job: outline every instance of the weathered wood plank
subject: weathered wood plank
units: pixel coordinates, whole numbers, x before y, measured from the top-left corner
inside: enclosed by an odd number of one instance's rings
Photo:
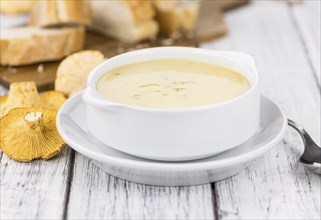
[[[8,158],[4,153],[1,159],[1,219],[62,219],[64,212],[68,183],[68,172],[70,165],[69,160],[71,149],[67,147],[62,153],[49,161],[45,161],[39,160],[28,163],[17,162]]]
[[[125,181],[109,175],[101,170],[87,158],[76,153],[73,177],[70,194],[67,215],[68,219],[214,219],[210,184],[192,187],[159,187],[143,185]]]
[[[207,48],[244,51],[252,54],[256,59],[262,82],[262,92],[279,103],[284,110],[287,116],[301,123],[311,134],[316,141],[320,144],[320,91],[302,41],[292,20],[290,9],[284,2],[270,1],[258,1],[251,4],[251,6],[242,8],[227,15],[226,19],[230,28],[230,32],[228,36],[216,42],[202,45]],[[288,131],[283,143],[279,144],[265,156],[252,165],[244,172],[234,177],[214,184],[217,198],[218,216],[223,219],[320,219],[320,176],[311,173],[298,164],[298,158],[302,152],[302,142],[293,131]]]
[[[321,35],[320,31],[321,9],[321,1],[313,1],[305,1],[301,4],[291,4],[291,12],[293,16],[293,20],[299,32],[309,57],[311,63],[313,68],[313,71],[318,79],[319,83],[321,78],[320,75],[320,68],[321,64],[320,49],[321,45],[320,44]]]

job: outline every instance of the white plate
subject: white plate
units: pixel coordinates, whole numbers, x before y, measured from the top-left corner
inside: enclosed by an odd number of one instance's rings
[[[173,186],[181,186],[203,184],[218,181],[229,177],[238,173],[246,168],[249,164],[252,161],[265,153],[281,140],[286,130],[287,124],[287,120],[279,106],[265,96],[261,96],[261,115],[260,128],[256,134],[250,139],[237,147],[217,155],[203,159],[180,162],[168,162],[149,160],[125,154],[99,142],[88,133],[86,114],[86,109],[81,97],[81,93],[78,93],[67,101],[61,108],[57,116],[57,127],[60,134],[67,144],[76,151],[92,159],[96,165],[111,175],[127,180],[139,183],[154,185]]]

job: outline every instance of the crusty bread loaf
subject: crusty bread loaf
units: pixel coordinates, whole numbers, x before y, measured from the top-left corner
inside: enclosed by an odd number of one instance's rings
[[[1,65],[13,65],[13,66],[29,64],[46,61],[58,60],[74,52],[82,49],[83,47],[85,35],[85,31],[83,27],[74,27],[56,28],[44,29],[33,27],[23,27],[21,28],[16,28],[2,29],[0,36],[0,47],[1,45],[0,61]]]
[[[48,26],[72,23],[84,24],[87,25],[91,23],[91,13],[90,2],[87,0],[45,0],[41,1],[38,1],[33,8],[30,15],[29,25],[34,26]]]
[[[34,0],[1,0],[0,3],[0,13],[11,15],[13,15],[23,13],[28,13],[32,8],[36,1]]]
[[[171,10],[175,8],[179,2],[179,0],[152,0],[153,5],[156,9],[158,11],[166,11]]]
[[[141,0],[121,0],[117,1],[92,1],[93,19],[93,23],[90,30],[96,31],[100,33],[122,41],[129,42],[135,42],[146,39],[150,39],[156,36],[158,31],[158,27],[157,23],[153,20],[154,12],[152,5],[149,1]]]
[[[119,15],[123,17],[128,9],[131,14],[131,18],[134,20],[129,20],[137,24],[139,24],[138,23],[150,20],[154,15],[154,11],[150,2],[143,0],[120,0],[119,3],[124,6],[126,11],[125,10],[123,15],[122,13]],[[111,4],[109,1],[108,4]]]
[[[156,10],[156,19],[159,25],[160,33],[166,35],[173,33],[180,30],[187,31],[193,30],[195,26],[197,19],[200,6],[200,2],[196,1],[188,1],[190,2],[185,1],[177,2],[176,0],[176,5],[173,5],[173,1],[155,0],[156,2],[153,3]]]

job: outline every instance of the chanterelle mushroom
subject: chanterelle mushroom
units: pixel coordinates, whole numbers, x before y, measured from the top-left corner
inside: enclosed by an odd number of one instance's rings
[[[52,91],[47,92],[39,95],[36,86],[35,82],[19,82],[10,84],[10,92],[9,96],[0,96],[0,117],[1,117],[8,113],[12,109],[19,107],[42,107],[55,110],[59,110],[60,106],[67,100],[62,92]]]
[[[70,97],[72,96],[82,89],[86,87],[86,81],[87,77],[92,69],[101,63],[105,60],[104,56],[101,52],[94,50],[86,50],[77,52],[65,58],[60,64],[57,70],[57,77],[55,81],[55,90],[63,92],[66,95]]]
[[[65,146],[64,142],[61,138],[56,128],[55,117],[56,119],[56,111],[42,108],[14,108],[10,112],[0,119],[1,126],[0,137],[0,145],[3,152],[10,157],[16,160],[26,162],[36,159],[49,159],[59,153],[61,149]]]
[[[40,96],[42,104],[43,107],[55,110],[58,110],[66,100],[66,98],[62,92],[56,91],[50,91],[40,94]]]
[[[33,82],[17,82],[19,83],[14,83],[10,84],[10,93],[7,99],[3,104],[1,100],[0,113],[0,117],[4,116],[6,114],[12,109],[18,107],[30,107],[41,106],[41,102],[40,97],[37,91],[36,84]]]
[[[7,101],[8,97],[9,96],[0,96],[0,107],[2,105]]]

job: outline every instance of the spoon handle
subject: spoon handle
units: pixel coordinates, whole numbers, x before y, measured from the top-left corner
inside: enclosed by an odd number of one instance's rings
[[[321,164],[321,148],[314,142],[310,136],[303,127],[298,124],[295,122],[289,119],[288,120],[288,125],[295,129],[300,135],[302,137],[304,144],[304,152],[300,159],[300,163],[301,162],[308,164],[318,163]]]

